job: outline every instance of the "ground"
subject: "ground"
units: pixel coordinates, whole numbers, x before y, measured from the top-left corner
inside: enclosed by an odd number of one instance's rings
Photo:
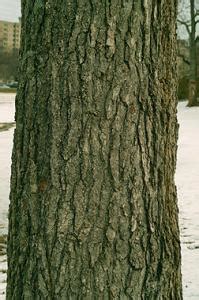
[[[176,176],[176,182],[178,191],[180,226],[181,233],[182,263],[183,287],[184,300],[195,300],[199,299],[199,216],[199,141],[198,135],[199,129],[199,107],[194,107],[190,108],[186,107],[186,102],[180,102],[178,106],[178,119],[180,125],[178,147],[178,154]],[[6,131],[0,131],[0,214],[0,300],[5,299],[6,277],[6,272],[5,235],[7,232],[7,214],[8,206],[9,184],[11,157],[12,141],[14,129],[12,128]],[[14,119],[14,94],[0,94],[0,124],[13,125]]]
[[[180,125],[178,147],[178,154],[176,176],[176,181],[178,192],[180,219],[181,240],[182,254],[182,264],[183,284],[184,300],[195,299],[195,300],[199,299],[199,154],[199,107],[192,107],[190,108],[186,107],[186,102],[180,102],[178,106],[178,120]]]

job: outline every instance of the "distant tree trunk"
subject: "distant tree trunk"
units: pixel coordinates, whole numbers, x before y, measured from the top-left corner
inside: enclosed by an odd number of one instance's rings
[[[16,127],[13,153],[9,219],[7,299],[181,299],[180,246],[178,224],[178,214],[174,176],[176,160],[177,123],[176,118],[176,1],[171,0],[133,1],[95,1],[91,0],[63,1],[53,0],[39,1],[22,1],[22,45],[20,63],[20,81],[16,104]]]
[[[190,5],[191,25],[191,30],[189,35],[190,47],[190,68],[189,87],[189,93],[188,106],[194,106],[198,105],[197,100],[197,60],[196,41],[196,27],[195,8],[195,0],[190,0]]]

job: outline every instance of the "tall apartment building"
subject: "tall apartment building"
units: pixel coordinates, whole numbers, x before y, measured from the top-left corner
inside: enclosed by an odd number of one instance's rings
[[[0,52],[4,52],[9,53],[20,48],[20,39],[21,25],[20,20],[17,24],[16,22],[0,21]]]

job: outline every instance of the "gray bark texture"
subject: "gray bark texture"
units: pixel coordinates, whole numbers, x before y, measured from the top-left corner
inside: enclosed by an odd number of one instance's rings
[[[28,1],[22,0],[22,44],[20,58],[20,81],[16,101],[16,126],[13,151],[9,218],[7,299],[122,299],[182,299],[181,287],[180,252],[177,200],[174,179],[176,160],[176,144],[178,127],[176,117],[176,0],[133,1],[129,0],[68,0]]]

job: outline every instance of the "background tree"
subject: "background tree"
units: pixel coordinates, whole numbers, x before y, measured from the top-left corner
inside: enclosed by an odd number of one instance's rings
[[[22,1],[22,47],[20,57],[20,80],[16,103],[16,127],[13,153],[9,219],[7,299],[181,299],[180,248],[176,194],[174,182],[177,131],[176,110],[176,2],[172,0],[152,1],[68,1],[49,0],[45,1]]]
[[[182,5],[180,7],[179,17],[178,20],[179,24],[183,25],[185,28],[187,32],[189,40],[189,62],[185,61],[190,65],[189,78],[189,89],[188,106],[193,106],[198,105],[197,98],[197,91],[198,69],[197,47],[197,25],[199,22],[199,6],[198,8],[194,0],[190,0],[188,1],[182,1],[178,4]],[[189,8],[190,12],[189,17],[186,16],[187,8]],[[186,7],[187,2],[188,2],[188,7]],[[183,57],[184,61],[187,59]],[[178,54],[182,56],[180,53]]]
[[[17,49],[16,51],[9,53],[0,52],[0,79],[5,82],[9,81],[14,80],[16,81],[18,76],[18,53]]]

